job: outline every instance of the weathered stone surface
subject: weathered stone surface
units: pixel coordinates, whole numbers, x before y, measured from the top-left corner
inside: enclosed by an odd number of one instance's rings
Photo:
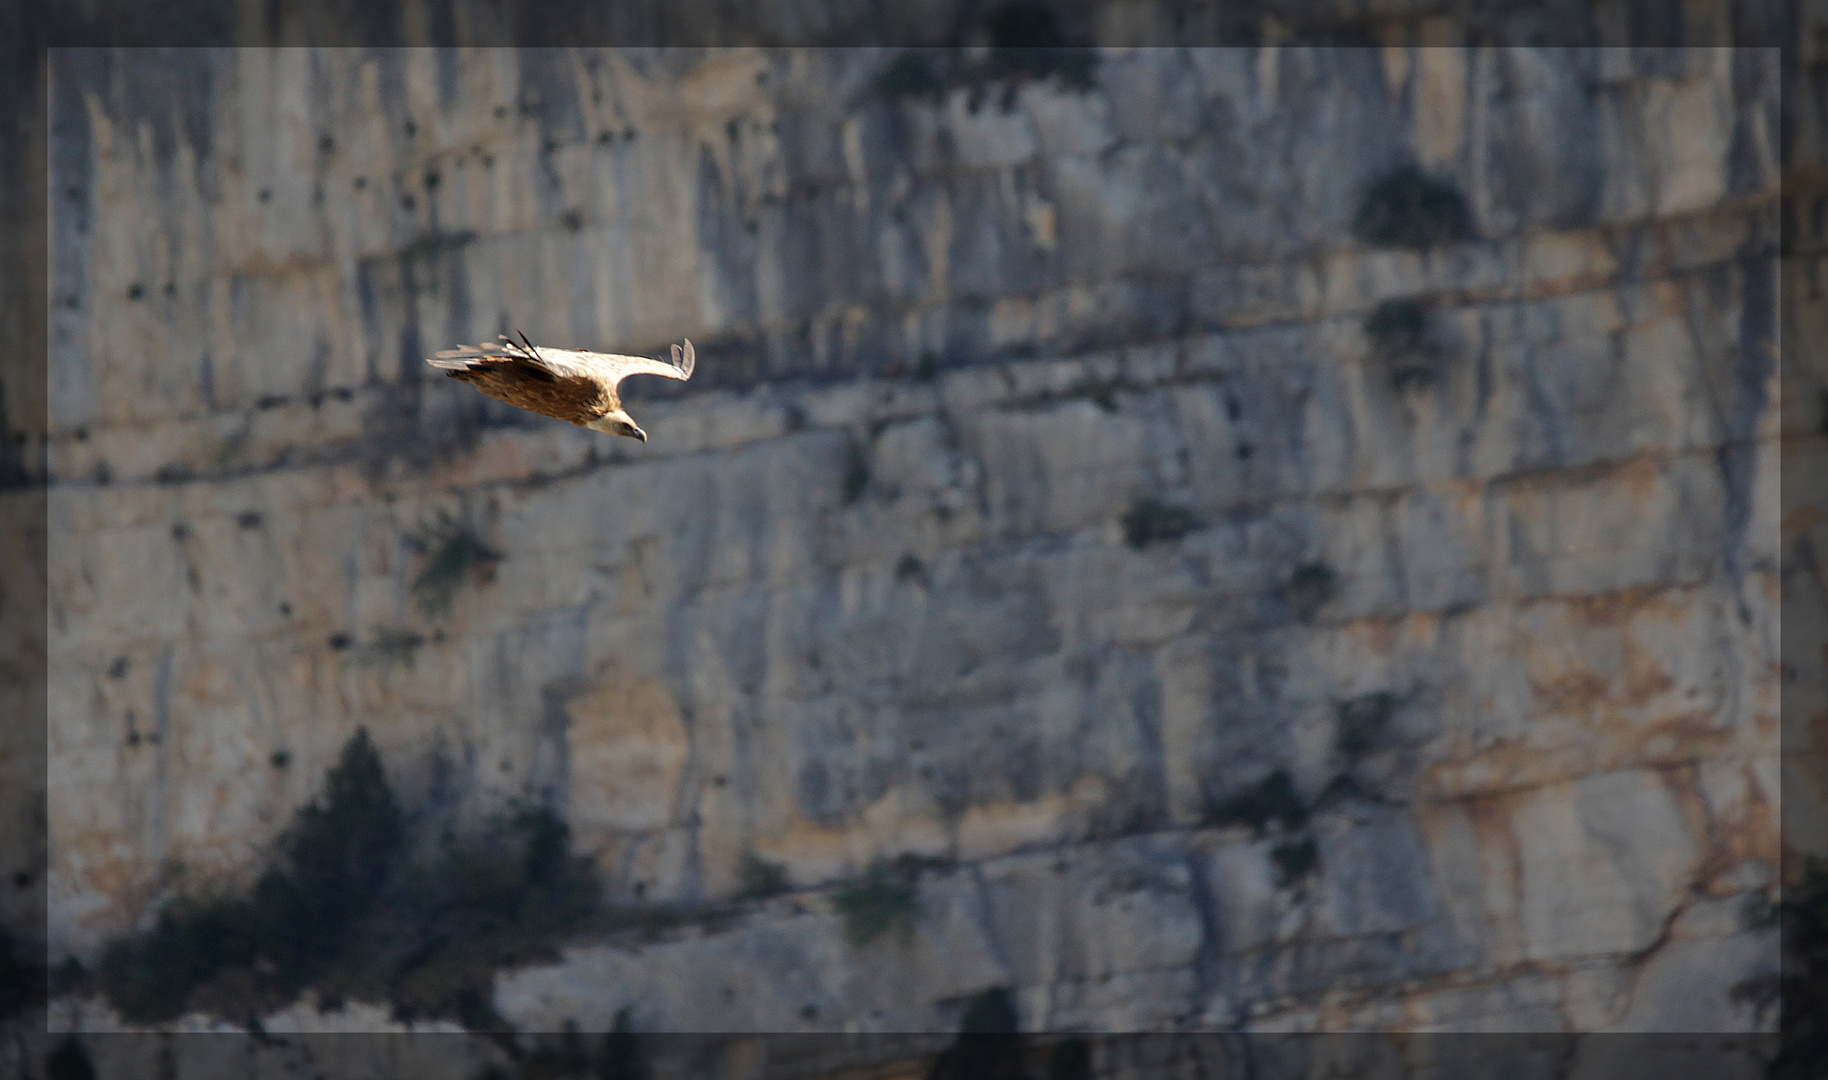
[[[1090,92],[1037,81],[1001,101],[887,99],[869,87],[890,56],[843,52],[201,53],[177,123],[141,105],[151,61],[113,53],[58,59],[58,184],[83,194],[53,216],[53,257],[76,305],[56,315],[50,410],[52,949],[89,956],[182,882],[244,882],[358,724],[371,730],[405,799],[481,813],[514,796],[551,800],[618,900],[734,904],[750,856],[781,866],[791,893],[659,938],[578,941],[560,962],[501,974],[495,1006],[526,1028],[604,1030],[625,1004],[645,1030],[945,1031],[970,994],[1010,986],[1026,1028],[1508,1031],[1756,1029],[1729,988],[1771,968],[1774,940],[1726,919],[1777,881],[1779,371],[1774,352],[1775,77],[1755,59],[1704,51],[1652,71],[1600,69],[1581,52],[1390,50],[1108,50]],[[429,350],[515,326],[541,341],[645,352],[693,335],[701,374],[685,388],[630,388],[652,442],[625,444],[500,408],[422,367]],[[1408,155],[1456,182],[1473,210],[1473,237],[1423,251],[1367,248],[1349,230],[1363,186]],[[932,857],[911,939],[850,944],[831,888],[901,854]],[[502,558],[463,574],[443,611],[416,589],[439,521],[460,522]],[[1368,328],[1381,303],[1425,304],[1431,367],[1410,376]],[[1279,773],[1296,807],[1252,821],[1248,801]],[[1148,512],[1178,523],[1151,543],[1132,524]]]

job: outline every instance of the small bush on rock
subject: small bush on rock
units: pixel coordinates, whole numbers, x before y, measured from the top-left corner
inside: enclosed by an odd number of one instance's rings
[[[1353,233],[1363,242],[1377,246],[1422,247],[1464,240],[1472,236],[1471,214],[1463,195],[1453,183],[1429,174],[1412,165],[1401,165],[1366,186],[1352,223]]]
[[[1259,835],[1265,834],[1271,824],[1279,824],[1284,831],[1294,831],[1306,824],[1309,812],[1296,791],[1287,770],[1277,769],[1252,788],[1218,801],[1209,807],[1202,822],[1207,826],[1248,825]]]
[[[856,947],[866,945],[893,929],[899,929],[901,941],[905,944],[911,940],[915,921],[920,909],[915,872],[909,867],[877,860],[861,879],[838,887],[833,896],[834,909],[844,918],[847,937]]]
[[[1197,515],[1187,508],[1164,502],[1149,495],[1137,499],[1121,519],[1126,542],[1131,547],[1139,550],[1158,542],[1172,542],[1198,529],[1201,523]]]

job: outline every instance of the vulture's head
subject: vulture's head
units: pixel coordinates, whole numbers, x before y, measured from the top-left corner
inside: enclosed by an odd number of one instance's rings
[[[630,437],[645,442],[647,438],[646,434],[625,411],[619,409],[610,412],[584,425],[590,429],[614,435]]]

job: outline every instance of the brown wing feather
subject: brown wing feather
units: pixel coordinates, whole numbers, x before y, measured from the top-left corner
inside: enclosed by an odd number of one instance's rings
[[[576,424],[584,424],[620,407],[612,388],[593,378],[566,370],[555,370],[532,352],[505,340],[503,344],[486,343],[442,351],[427,362],[490,396],[520,408]]]

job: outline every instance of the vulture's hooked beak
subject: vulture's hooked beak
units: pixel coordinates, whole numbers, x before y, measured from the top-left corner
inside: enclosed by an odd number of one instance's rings
[[[634,437],[645,443],[648,439],[647,435],[644,430],[636,427],[633,432]]]

